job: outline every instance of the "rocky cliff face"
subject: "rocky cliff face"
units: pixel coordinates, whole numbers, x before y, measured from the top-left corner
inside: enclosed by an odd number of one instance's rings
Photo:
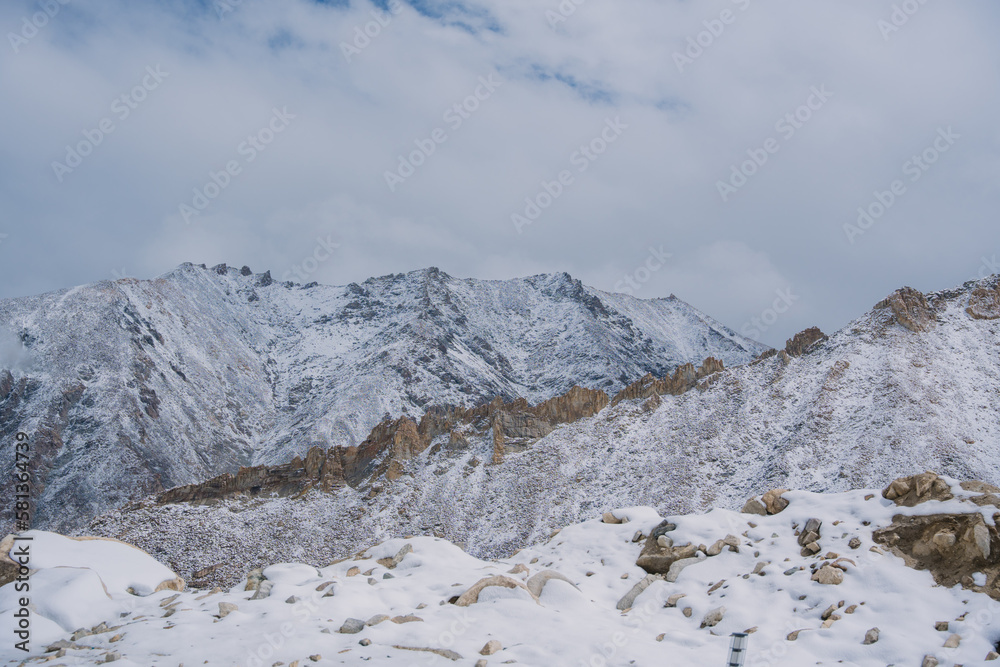
[[[578,385],[612,393],[646,373],[665,374],[680,365],[714,356],[732,365],[747,362],[764,350],[674,298],[645,301],[590,289],[563,273],[505,281],[458,280],[436,269],[380,277],[342,287],[281,283],[247,268],[183,266],[157,280],[103,282],[36,297],[0,301],[0,327],[19,340],[30,363],[0,370],[0,449],[9,450],[19,429],[31,435],[38,527],[65,529],[111,507],[148,494],[230,473],[237,484],[241,467],[278,467],[313,450],[343,448],[337,459],[347,483],[367,478],[385,461],[388,475],[426,447],[427,432],[412,432],[434,405],[464,410],[493,400],[543,402]],[[518,448],[518,428],[540,433],[544,424],[504,424],[503,451]],[[385,455],[382,436],[370,435],[378,425],[393,441],[391,458]],[[10,522],[9,507],[2,508],[0,520]],[[9,492],[10,479],[3,479],[0,492]],[[447,419],[447,408],[432,419]]]

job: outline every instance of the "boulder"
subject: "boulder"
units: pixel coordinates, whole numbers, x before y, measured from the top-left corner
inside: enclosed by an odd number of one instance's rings
[[[378,559],[377,562],[388,569],[393,569],[398,566],[405,556],[413,551],[412,544],[406,543],[392,558],[386,558]]]
[[[767,514],[773,515],[781,512],[789,505],[789,501],[782,496],[788,489],[774,489],[765,493],[761,499],[766,509]]]
[[[812,543],[817,543],[821,536],[820,530],[822,525],[822,521],[815,518],[810,518],[802,529],[798,537],[798,544],[803,547]]]
[[[703,628],[716,626],[724,617],[727,609],[723,606],[708,612],[701,622],[700,627]]]
[[[671,564],[670,568],[665,576],[665,580],[672,583],[676,581],[682,570],[690,566],[698,563],[702,560],[706,558],[706,556],[699,554],[700,557],[695,557],[685,558],[675,561]]]
[[[529,590],[524,583],[503,575],[494,575],[482,579],[477,582],[465,592],[456,600],[455,604],[462,607],[477,603],[480,594],[483,589],[493,586],[498,586],[513,589],[518,588],[522,589],[526,592],[537,602],[538,600],[537,596]]]
[[[492,639],[494,640],[489,640],[479,652],[482,655],[492,655],[502,650],[502,645],[498,640]]]
[[[578,589],[578,587],[570,580],[559,572],[552,570],[544,570],[530,577],[526,583],[527,588],[536,598],[540,596],[546,584],[553,579],[557,579],[565,582]]]
[[[362,631],[365,626],[365,622],[359,619],[353,618],[349,618],[344,621],[338,632],[342,634],[356,634]]]
[[[844,576],[844,571],[838,568],[829,565],[825,565],[813,573],[812,580],[825,585],[838,585],[843,582]]]
[[[689,544],[674,547],[673,540],[665,534],[676,529],[676,524],[664,520],[651,531],[637,560],[636,564],[650,574],[665,574],[669,571],[670,567],[676,560],[692,556],[696,548]],[[660,540],[659,537],[668,537],[666,540]]]
[[[767,516],[767,509],[763,502],[755,497],[749,499],[742,508],[741,512],[745,514],[753,514],[763,516]]]
[[[900,506],[912,507],[918,504],[932,500],[944,501],[954,498],[948,483],[933,472],[925,472],[925,473],[897,479],[890,483],[882,492],[882,496]]]
[[[632,589],[621,598],[616,605],[616,609],[623,611],[632,607],[637,597],[657,580],[662,580],[664,577],[654,574],[649,574],[633,586]]]

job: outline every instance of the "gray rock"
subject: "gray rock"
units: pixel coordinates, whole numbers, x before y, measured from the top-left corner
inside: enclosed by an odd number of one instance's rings
[[[649,574],[634,585],[630,591],[617,602],[616,609],[621,610],[629,609],[633,606],[635,599],[653,583],[658,580],[662,580],[662,576],[658,575]]]
[[[672,563],[665,577],[666,581],[671,583],[676,581],[683,569],[692,565],[696,564],[707,557],[702,554],[697,555],[699,556],[681,559]]]
[[[338,631],[340,634],[356,634],[362,631],[365,626],[365,622],[359,619],[353,618],[347,618]]]
[[[268,598],[273,586],[273,582],[266,580],[261,580],[259,586],[250,600],[256,600]]]
[[[701,628],[712,627],[716,626],[723,619],[727,609],[723,606],[709,611],[703,619],[700,625]]]
[[[868,645],[876,643],[879,639],[880,631],[878,627],[873,627],[866,632],[863,644]]]

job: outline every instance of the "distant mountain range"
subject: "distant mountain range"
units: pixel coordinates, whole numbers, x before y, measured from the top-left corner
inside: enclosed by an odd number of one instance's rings
[[[0,327],[24,349],[0,359],[0,384],[0,438],[6,451],[19,430],[31,434],[36,483],[35,527],[63,530],[80,526],[95,515],[141,497],[253,465],[284,463],[314,447],[357,447],[385,417],[422,417],[429,406],[475,407],[496,398],[537,402],[563,394],[576,385],[613,393],[646,374],[663,375],[711,356],[729,366],[748,363],[769,348],[739,335],[675,297],[647,300],[591,289],[564,273],[501,281],[455,279],[435,268],[376,278],[343,287],[273,281],[269,273],[255,274],[248,268],[186,264],[156,279],[106,281],[38,296],[0,301]],[[0,490],[9,492],[10,480],[4,477]],[[0,516],[10,527],[9,507]]]
[[[225,552],[242,565],[302,559],[317,563],[349,554],[373,541],[411,534],[435,534],[462,544],[476,557],[499,557],[545,539],[556,529],[618,507],[650,505],[664,515],[702,511],[714,506],[738,509],[746,497],[777,487],[827,492],[883,486],[896,477],[926,470],[1000,485],[1000,275],[928,295],[905,287],[829,338],[814,328],[795,337],[782,351],[767,351],[749,364],[721,370],[716,362],[681,369],[668,378],[644,377],[611,397],[578,389],[538,406],[497,403],[472,413],[448,413],[419,420],[389,420],[351,455],[375,462],[358,475],[344,474],[345,455],[317,450],[308,458],[174,491],[102,516],[87,530],[140,545],[187,576],[217,565],[206,581],[230,581],[240,573],[218,559]]]

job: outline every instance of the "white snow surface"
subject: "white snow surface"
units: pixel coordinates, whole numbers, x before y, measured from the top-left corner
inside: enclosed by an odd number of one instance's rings
[[[791,503],[781,514],[763,517],[716,509],[701,515],[672,516],[674,544],[709,544],[730,534],[739,537],[739,553],[725,551],[685,568],[675,582],[657,581],[640,594],[628,611],[618,611],[615,604],[646,574],[634,564],[643,544],[632,541],[637,530],[647,534],[661,519],[652,508],[634,507],[616,510],[628,523],[607,525],[595,518],[568,527],[540,544],[501,560],[479,560],[443,539],[426,536],[390,540],[344,561],[318,568],[294,563],[272,565],[264,571],[273,585],[267,598],[254,600],[241,583],[227,590],[167,591],[137,598],[110,587],[110,601],[97,586],[78,585],[71,591],[44,585],[33,593],[38,633],[31,655],[42,654],[45,644],[68,634],[43,618],[76,619],[84,608],[96,610],[81,625],[106,621],[108,631],[78,639],[60,664],[97,664],[115,650],[121,666],[234,665],[249,667],[297,662],[301,665],[474,665],[487,641],[498,640],[503,650],[486,658],[489,665],[724,665],[732,632],[750,631],[747,667],[825,665],[872,667],[918,665],[931,654],[943,665],[981,665],[1000,637],[1000,604],[981,593],[935,585],[929,572],[908,569],[899,557],[873,551],[872,530],[891,524],[893,515],[980,511],[970,501],[927,502],[912,508],[898,508],[873,489],[830,494],[794,491],[784,495]],[[800,556],[794,530],[811,517],[822,520],[821,553],[834,552],[849,559],[842,585],[824,585],[811,580],[809,567],[821,558]],[[543,570],[555,570],[570,581],[550,580],[536,601],[523,591],[487,588],[477,603],[463,608],[447,602],[484,577],[500,574],[522,581]],[[415,616],[419,621],[369,623],[357,635],[337,632],[348,618],[366,621],[383,614],[391,618]],[[406,544],[413,548],[392,571],[375,561],[398,553]],[[0,609],[8,624],[12,584],[0,589]],[[724,606],[724,617],[715,627],[700,627],[705,616]],[[821,615],[832,605],[840,618],[824,629]],[[456,652],[451,658],[398,647],[441,649]],[[878,627],[878,642],[864,646],[865,633]],[[239,608],[220,619],[220,603],[232,603]],[[40,581],[63,568],[41,569],[32,580]],[[961,638],[957,648],[943,648],[953,633]],[[9,665],[24,659],[3,647]],[[664,605],[673,594],[685,594],[672,608]],[[528,568],[528,573],[509,573],[517,564]],[[949,622],[947,632],[934,629],[941,620]],[[860,539],[859,549],[847,545],[852,538]]]
[[[541,401],[579,385],[613,392],[649,372],[662,376],[681,364],[715,356],[730,365],[748,362],[767,347],[740,336],[674,297],[645,301],[588,288],[565,273],[502,281],[456,279],[434,268],[382,277],[343,287],[271,282],[270,276],[221,265],[210,269],[187,264],[155,280],[107,281],[34,297],[0,300],[0,329],[21,342],[32,365],[0,371],[0,431],[0,448],[11,448],[18,429],[31,435],[41,494],[35,513],[35,528],[73,527],[101,512],[158,490],[205,480],[244,465],[282,463],[314,446],[357,445],[385,415],[419,417],[429,405],[477,405],[498,396]]]

